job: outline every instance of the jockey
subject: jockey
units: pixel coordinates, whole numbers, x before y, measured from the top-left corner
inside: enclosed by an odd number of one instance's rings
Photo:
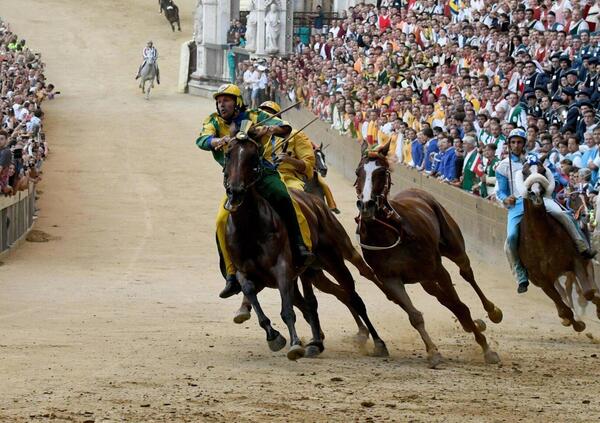
[[[153,41],[148,41],[147,46],[143,50],[143,61],[139,68],[137,73],[136,80],[141,77],[141,71],[149,59],[155,62],[158,58],[158,54],[157,50],[153,45]],[[156,62],[156,75],[157,83],[160,84],[159,69]]]
[[[314,259],[308,224],[298,205],[291,198],[278,172],[274,162],[276,158],[274,136],[284,137],[291,132],[291,125],[275,117],[269,119],[269,115],[259,110],[247,110],[239,87],[233,84],[226,84],[221,86],[213,96],[216,100],[217,112],[212,114],[204,121],[202,130],[196,141],[198,147],[207,151],[211,151],[216,161],[224,167],[225,161],[224,149],[231,138],[230,125],[239,128],[243,120],[249,120],[255,123],[261,121],[261,125],[252,129],[252,137],[260,143],[263,151],[262,164],[262,175],[256,186],[259,192],[275,209],[284,221],[286,225],[295,262],[301,267],[308,265]],[[226,298],[241,292],[241,288],[236,276],[236,269],[231,260],[226,243],[226,229],[229,213],[224,207],[227,198],[223,199],[217,217],[217,245],[224,264],[225,287],[218,296]]]
[[[273,156],[272,161],[278,163],[278,170],[284,183],[289,188],[294,188],[303,191],[306,181],[313,177],[315,163],[315,159],[311,141],[304,133],[293,129],[286,146],[280,146],[285,150],[278,153],[273,148],[272,152]],[[281,107],[276,102],[270,101],[265,101],[259,107],[260,110],[273,115],[281,112]],[[282,142],[284,140],[274,137],[270,140],[274,145],[278,142]]]
[[[526,292],[529,284],[527,271],[522,264],[518,255],[519,231],[519,226],[524,213],[523,196],[528,190],[524,187],[522,170],[525,160],[523,156],[526,139],[526,133],[521,127],[511,131],[508,140],[510,147],[511,155],[499,163],[496,172],[497,183],[496,188],[496,196],[508,209],[507,236],[505,244],[505,252],[513,273],[518,283],[518,293]],[[547,169],[546,175],[549,182],[549,186],[545,193],[544,204],[548,213],[563,225],[573,240],[578,251],[586,258],[591,258],[596,254],[591,249],[585,237],[578,229],[570,214],[562,209],[551,197],[554,190],[554,178],[551,171]],[[531,155],[528,159],[529,164],[541,166],[537,157]],[[512,170],[512,175],[508,176],[510,172],[509,160],[511,160]]]
[[[292,130],[292,134],[296,134],[289,141],[286,153],[288,154],[280,153],[278,157],[280,164],[278,169],[286,185],[290,188],[295,188],[300,190],[304,190],[306,182],[313,177],[315,170],[315,159],[314,150],[316,146],[308,137],[304,132],[300,132],[296,130]],[[326,203],[331,210],[336,213],[340,213],[335,202],[331,190],[322,177],[317,172],[317,180],[325,196]],[[270,114],[275,114],[281,112],[281,107],[276,102],[270,101],[265,101],[258,108]]]

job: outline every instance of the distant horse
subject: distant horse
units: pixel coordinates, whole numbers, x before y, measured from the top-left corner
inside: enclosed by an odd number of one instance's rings
[[[500,362],[498,354],[491,350],[483,333],[486,327],[484,321],[472,319],[469,308],[459,299],[449,274],[442,264],[442,256],[447,257],[459,267],[461,276],[474,288],[492,322],[499,323],[503,318],[501,310],[485,297],[475,280],[465,248],[464,240],[458,225],[436,199],[427,192],[416,189],[403,190],[391,199],[387,198],[391,187],[391,170],[387,157],[390,148],[388,143],[377,151],[366,154],[360,162],[356,171],[357,179],[355,184],[358,197],[357,205],[359,213],[357,233],[364,257],[382,283],[380,287],[389,299],[397,303],[407,312],[411,324],[419,333],[425,343],[430,367],[436,367],[441,361],[441,355],[425,329],[422,313],[414,307],[405,289],[405,284],[420,283],[427,293],[434,296],[457,317],[464,330],[473,333],[478,344],[482,347],[486,364]]]
[[[159,13],[162,13],[164,10],[164,14],[171,26],[173,31],[175,31],[175,27],[174,25],[176,22],[179,31],[181,31],[178,6],[171,0],[158,0],[159,6],[160,8]]]
[[[140,72],[140,82],[139,86],[144,94],[146,99],[149,99],[151,90],[154,86],[154,81],[157,76],[157,70],[156,59],[147,59]],[[146,82],[150,83],[146,88]]]
[[[600,318],[600,298],[594,279],[594,271],[592,261],[584,258],[577,251],[574,243],[563,225],[549,215],[544,204],[544,195],[549,188],[550,184],[546,175],[547,169],[542,166],[525,164],[522,171],[524,185],[523,189],[524,215],[520,224],[519,255],[523,264],[527,270],[531,282],[542,289],[554,302],[563,325],[567,326],[572,325],[575,331],[580,332],[586,328],[585,323],[575,318],[572,308],[567,305],[556,285],[560,276],[567,275],[576,278],[584,297],[596,305],[598,318]],[[521,176],[517,175],[517,182]]]
[[[296,190],[292,191],[310,226],[314,252],[320,267],[329,273],[340,283],[340,287],[322,279],[324,276],[320,268],[309,268],[302,273],[301,278],[304,296],[300,293],[297,283],[298,273],[293,264],[291,251],[285,224],[266,199],[259,195],[255,187],[264,171],[260,159],[260,144],[240,132],[237,137],[229,143],[224,171],[227,200],[226,206],[231,213],[228,219],[226,240],[233,262],[238,270],[237,276],[244,294],[250,302],[257,315],[260,326],[266,331],[269,348],[276,352],[285,346],[286,340],[271,324],[258,302],[257,294],[265,287],[277,288],[280,292],[282,304],[281,316],[288,328],[290,339],[290,348],[286,356],[293,361],[304,356],[315,356],[323,350],[322,334],[317,311],[317,301],[311,286],[334,288],[333,294],[343,296],[365,323],[374,341],[376,355],[387,356],[387,349],[368,318],[364,303],[355,290],[354,280],[343,260],[348,260],[356,266],[361,274],[377,283],[377,278],[352,245],[342,226],[324,204],[312,195]],[[296,317],[292,305],[299,307],[311,328],[312,338],[305,351],[295,329]]]
[[[326,177],[328,170],[325,157],[323,150],[324,150],[322,142],[320,146],[314,149],[315,161],[315,168],[316,172],[313,173],[313,177],[306,182],[305,187],[305,191],[313,194],[325,201],[325,194],[318,180],[318,176],[321,175],[321,177]]]

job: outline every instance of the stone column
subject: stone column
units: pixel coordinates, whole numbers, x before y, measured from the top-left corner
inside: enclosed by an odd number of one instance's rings
[[[266,9],[269,3],[269,0],[256,0],[257,21],[256,42],[256,49],[255,51],[257,55],[265,55],[265,17]]]

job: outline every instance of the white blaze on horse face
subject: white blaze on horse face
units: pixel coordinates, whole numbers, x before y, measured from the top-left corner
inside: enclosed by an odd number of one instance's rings
[[[376,169],[380,168],[375,161],[371,161],[366,164],[362,167],[365,171],[365,179],[364,186],[362,194],[362,203],[366,203],[371,200],[373,185],[373,174]]]

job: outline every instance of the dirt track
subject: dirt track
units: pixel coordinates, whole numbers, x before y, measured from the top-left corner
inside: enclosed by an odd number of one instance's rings
[[[25,243],[0,266],[0,421],[234,421],[245,422],[272,421],[596,421],[600,420],[599,346],[593,339],[561,326],[552,304],[536,289],[518,298],[507,268],[492,268],[474,256],[474,270],[486,293],[504,311],[505,319],[500,326],[489,323],[486,335],[503,360],[500,366],[486,366],[472,336],[463,332],[448,311],[417,287],[408,287],[416,304],[424,313],[428,329],[447,361],[437,370],[427,369],[423,345],[403,312],[367,281],[358,278],[358,289],[391,353],[390,359],[369,358],[350,341],[355,325],[343,306],[324,294],[318,296],[327,349],[320,359],[289,362],[283,353],[270,353],[255,317],[239,327],[230,321],[239,299],[218,300],[220,281],[213,242],[213,220],[222,191],[221,172],[208,153],[197,150],[193,141],[204,116],[213,110],[213,102],[175,93],[179,46],[191,34],[191,11],[196,2],[179,0],[184,33],[172,33],[164,17],[158,15],[155,1],[0,0],[0,13],[32,47],[43,53],[49,78],[64,94],[46,107],[46,130],[52,149],[51,159],[46,163],[37,228],[59,238],[46,243]],[[143,99],[133,79],[144,43],[151,38],[159,49],[162,81],[149,102]],[[342,219],[349,232],[353,230],[354,192],[350,184],[335,173],[329,177],[343,212]],[[452,267],[457,289],[476,317],[485,317],[475,295]],[[266,292],[260,298],[278,328],[284,328],[279,318],[278,293]],[[588,332],[600,339],[600,324],[588,320]],[[300,324],[301,334],[309,336],[308,326]]]

